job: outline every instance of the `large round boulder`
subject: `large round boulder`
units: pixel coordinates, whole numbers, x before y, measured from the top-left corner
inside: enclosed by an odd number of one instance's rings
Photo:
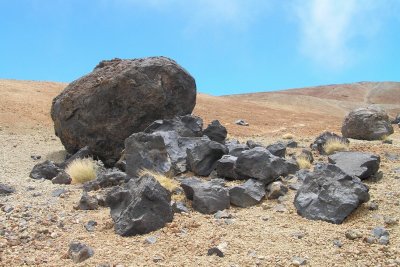
[[[69,153],[74,153],[84,146],[89,146],[92,153],[110,165],[117,161],[124,146],[124,140],[133,133],[142,131],[154,121],[161,119],[170,119],[178,115],[190,114],[195,106],[196,98],[196,88],[195,81],[191,75],[174,61],[164,57],[152,57],[140,59],[126,60],[116,59],[100,62],[91,73],[69,84],[53,101],[51,112],[51,116],[54,122],[55,132]]]
[[[364,140],[377,140],[381,139],[385,136],[389,135],[393,133],[393,128],[390,121],[388,116],[384,110],[378,107],[374,106],[370,106],[366,108],[359,108],[351,111],[345,118],[342,127],[342,133],[343,137]]]

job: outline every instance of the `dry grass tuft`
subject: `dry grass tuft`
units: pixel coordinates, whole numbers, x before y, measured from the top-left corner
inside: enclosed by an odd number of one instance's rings
[[[282,139],[294,139],[294,135],[290,133],[285,133],[287,134],[282,135]]]
[[[96,164],[93,159],[89,158],[86,158],[82,159],[77,159],[71,162],[65,169],[66,173],[70,175],[72,180],[71,184],[81,184],[92,180],[96,178],[96,171],[97,167]]]
[[[328,139],[323,147],[324,150],[326,154],[330,155],[336,152],[341,151],[348,151],[349,147],[348,143],[345,142],[338,138],[331,138],[329,139]]]
[[[178,182],[173,179],[166,176],[166,175],[150,170],[146,169],[139,171],[139,176],[148,175],[150,175],[154,177],[161,185],[162,186],[169,191],[172,192],[178,188],[180,186]]]
[[[299,158],[298,156],[296,160],[298,165],[300,169],[310,169],[312,165],[310,161],[307,157],[301,156]]]

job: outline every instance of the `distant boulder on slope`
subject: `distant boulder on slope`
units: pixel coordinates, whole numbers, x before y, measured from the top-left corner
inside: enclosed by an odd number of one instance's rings
[[[379,140],[388,135],[393,134],[393,128],[386,112],[382,109],[378,107],[374,106],[370,106],[366,108],[359,108],[351,111],[345,118],[342,127],[342,133],[343,137],[364,140]]]

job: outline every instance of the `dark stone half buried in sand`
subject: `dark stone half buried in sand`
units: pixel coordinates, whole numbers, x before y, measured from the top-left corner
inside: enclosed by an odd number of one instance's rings
[[[315,171],[307,174],[295,197],[294,202],[298,214],[308,219],[317,220],[321,220],[337,224],[341,223],[360,205],[369,200],[369,190],[367,186],[361,182],[359,178],[347,174],[338,167],[332,164],[319,164],[315,167]]]
[[[100,62],[92,72],[69,84],[53,101],[51,111],[51,116],[54,122],[55,132],[68,152],[73,153],[87,145],[93,154],[109,164],[118,160],[124,147],[124,140],[133,133],[142,131],[157,119],[171,119],[176,116],[191,114],[196,102],[196,88],[195,81],[191,75],[174,61],[164,57],[149,57],[149,58],[126,60],[117,59]]]

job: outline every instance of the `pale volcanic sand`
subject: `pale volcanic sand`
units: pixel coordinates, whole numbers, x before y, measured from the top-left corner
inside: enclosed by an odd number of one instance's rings
[[[0,266],[20,266],[24,264],[47,266],[74,266],[71,260],[65,257],[70,240],[79,240],[94,248],[95,255],[77,266],[96,266],[102,263],[131,266],[289,266],[294,256],[306,258],[309,266],[395,266],[400,263],[400,230],[398,225],[386,227],[390,234],[390,246],[366,244],[362,239],[351,241],[345,238],[346,229],[359,229],[366,238],[374,227],[383,225],[383,216],[399,217],[400,180],[390,170],[400,166],[400,132],[396,126],[392,146],[378,141],[371,142],[351,141],[351,150],[377,152],[382,158],[381,170],[385,173],[383,179],[377,182],[366,181],[370,188],[371,199],[377,201],[380,209],[370,212],[364,204],[340,226],[324,222],[307,220],[297,215],[292,203],[295,192],[290,190],[284,203],[288,211],[281,213],[274,210],[277,200],[265,200],[259,205],[248,209],[232,208],[228,211],[234,215],[233,224],[226,224],[224,220],[215,220],[212,215],[203,215],[193,211],[187,215],[176,214],[173,222],[164,228],[144,236],[122,237],[114,234],[108,207],[95,211],[79,211],[73,209],[80,197],[82,191],[78,185],[54,185],[49,181],[36,181],[28,177],[30,170],[38,161],[31,160],[30,155],[42,155],[41,161],[47,159],[61,161],[65,153],[62,145],[53,133],[52,124],[48,114],[52,99],[66,84],[0,80],[0,141],[1,147],[0,182],[14,186],[17,191],[14,195],[0,197],[0,204],[15,207],[11,213],[0,212]],[[322,99],[314,97],[315,106],[298,103],[302,108],[295,106],[296,97],[286,99],[292,106],[284,106],[278,103],[264,104],[280,98],[277,92],[264,100],[260,97],[258,102],[237,96],[219,98],[200,94],[195,112],[207,121],[218,118],[228,129],[230,136],[244,140],[251,138],[267,143],[277,140],[285,133],[294,133],[301,146],[307,147],[314,136],[326,129],[338,132],[344,111],[329,115],[326,108],[317,112]],[[228,245],[224,258],[206,256],[208,248],[226,241]],[[97,221],[98,225],[93,233],[87,232],[83,226],[89,220]],[[69,191],[63,198],[51,197],[52,190],[64,188]],[[238,117],[250,122],[250,127],[242,127],[232,124]],[[144,239],[149,236],[156,236],[158,241],[154,245],[145,244]],[[399,156],[396,160],[390,161],[385,155],[385,151]],[[342,103],[336,106],[328,101],[333,110],[345,110]],[[332,243],[336,238],[342,241],[344,247],[338,248]],[[300,240],[295,236],[300,232],[305,234]],[[290,149],[289,153],[299,153],[299,149]],[[316,160],[326,161],[325,157],[316,156]]]

